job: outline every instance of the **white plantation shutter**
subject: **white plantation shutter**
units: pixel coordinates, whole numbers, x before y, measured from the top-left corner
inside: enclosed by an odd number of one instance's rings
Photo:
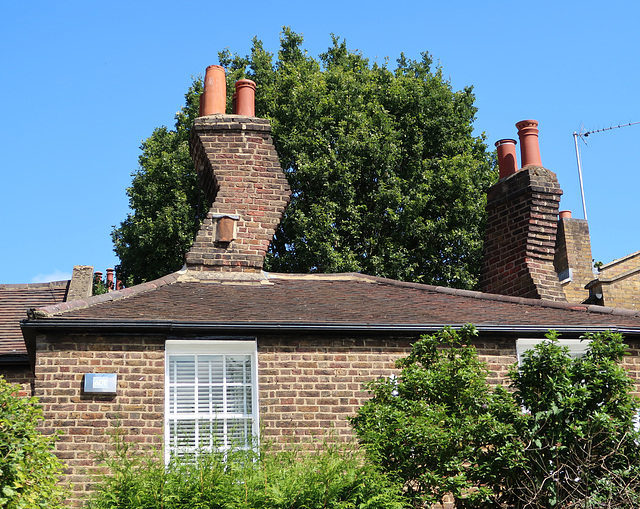
[[[251,447],[253,438],[258,432],[256,341],[224,341],[220,340],[200,341],[168,340],[166,347],[166,386],[165,438],[167,458],[173,453],[194,453],[201,449],[225,449],[231,447]]]

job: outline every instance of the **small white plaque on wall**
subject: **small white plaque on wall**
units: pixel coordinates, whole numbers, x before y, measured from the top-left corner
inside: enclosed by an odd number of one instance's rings
[[[117,390],[117,373],[88,373],[84,375],[84,392],[87,393],[112,394],[116,394]]]

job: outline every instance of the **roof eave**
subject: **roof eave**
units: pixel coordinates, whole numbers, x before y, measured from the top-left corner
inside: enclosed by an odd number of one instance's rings
[[[267,332],[272,333],[277,331],[288,332],[310,332],[387,333],[418,334],[431,333],[446,327],[458,328],[467,324],[459,323],[439,323],[435,324],[405,323],[346,323],[324,322],[289,322],[285,323],[265,322],[208,322],[156,320],[134,320],[126,321],[120,320],[78,319],[50,319],[27,320],[20,322],[25,334],[31,335],[37,330],[75,331],[82,330],[110,331],[116,333],[143,331],[147,332],[183,334],[218,331]],[[544,335],[550,330],[555,330],[564,335],[577,336],[589,332],[608,330],[620,333],[628,337],[640,337],[640,327],[635,327],[608,325],[566,325],[560,324],[538,325],[516,324],[473,324],[481,335],[495,334],[510,335]]]

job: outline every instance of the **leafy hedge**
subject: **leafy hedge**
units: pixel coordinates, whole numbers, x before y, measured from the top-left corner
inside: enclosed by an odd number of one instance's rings
[[[399,485],[394,484],[351,446],[328,444],[315,451],[268,451],[258,454],[251,451],[204,452],[194,457],[175,458],[166,467],[159,452],[144,454],[117,438],[115,453],[102,459],[109,470],[94,487],[96,491],[87,505],[88,509],[319,509],[399,509],[406,507]]]
[[[58,485],[63,466],[59,459],[52,452],[55,437],[44,436],[36,428],[42,416],[42,412],[35,398],[18,397],[19,386],[11,385],[0,376],[0,509],[34,509],[38,508],[57,509],[63,507],[64,489]]]
[[[473,342],[477,332],[471,325],[458,330],[445,329],[416,343],[410,355],[396,363],[401,370],[399,377],[374,381],[368,387],[374,397],[363,406],[351,423],[373,462],[405,485],[405,492],[415,507],[423,507],[452,495],[456,508],[640,508],[640,436],[634,423],[639,407],[638,400],[631,393],[635,384],[620,364],[625,348],[621,335],[607,332],[584,336],[590,343],[584,356],[573,359],[552,330],[535,349],[525,353],[522,366],[514,366],[510,372],[511,391],[487,384],[488,369],[478,358]]]

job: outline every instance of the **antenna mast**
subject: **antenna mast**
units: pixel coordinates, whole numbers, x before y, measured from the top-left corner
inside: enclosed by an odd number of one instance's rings
[[[586,221],[587,219],[587,215],[583,182],[581,163],[578,142],[578,136],[582,136],[582,134],[579,134],[574,131],[573,135],[574,139],[578,169],[581,195],[583,210],[583,216]]]
[[[591,131],[583,132],[578,133],[574,131],[573,135],[576,153],[576,156],[578,169],[583,211],[584,219],[587,220],[587,215],[584,191],[583,182],[581,162],[579,149],[578,142],[578,135],[586,145],[584,138],[589,136],[591,134],[633,125],[640,124],[640,121],[629,123]]]

